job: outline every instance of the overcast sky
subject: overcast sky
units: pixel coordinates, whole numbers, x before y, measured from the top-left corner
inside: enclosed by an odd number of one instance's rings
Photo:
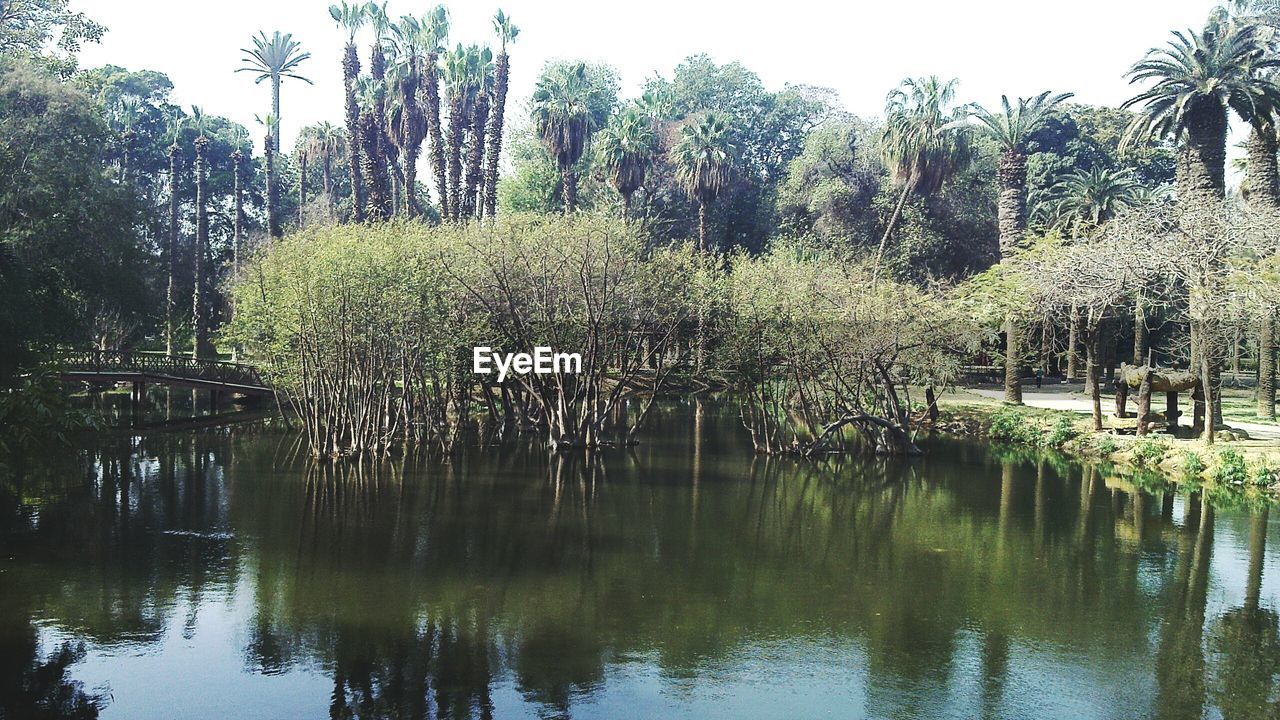
[[[611,63],[622,75],[624,96],[631,96],[653,74],[669,75],[682,58],[705,51],[717,62],[741,61],[774,89],[789,82],[834,87],[849,110],[867,116],[881,113],[886,93],[905,77],[932,74],[960,78],[960,100],[994,104],[1002,93],[1027,96],[1046,90],[1075,92],[1080,102],[1117,105],[1133,92],[1122,75],[1150,47],[1167,42],[1170,30],[1202,25],[1213,0],[992,0],[844,1],[795,0],[773,4],[699,0],[648,0],[640,3],[605,0],[500,0],[522,32],[512,50],[512,112],[523,112],[539,68],[550,58],[576,58]],[[342,123],[341,51],[344,39],[321,0],[224,0],[216,4],[147,0],[73,0],[73,5],[109,27],[104,41],[81,52],[82,67],[111,64],[166,72],[174,82],[176,102],[232,118],[254,131],[254,116],[269,110],[269,84],[254,85],[250,73],[235,74],[242,49],[257,30],[291,32],[312,55],[301,70],[315,85],[287,80],[282,93],[282,127],[286,150],[301,126],[322,120]],[[452,43],[490,42],[494,3],[471,0],[451,3]],[[391,0],[390,15],[422,14],[435,2]],[[367,69],[366,41],[360,55]]]

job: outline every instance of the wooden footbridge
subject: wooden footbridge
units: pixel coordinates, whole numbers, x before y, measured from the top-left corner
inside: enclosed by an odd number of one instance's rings
[[[216,395],[222,393],[239,394],[252,397],[270,396],[275,391],[261,378],[255,367],[236,363],[154,353],[104,350],[64,351],[55,355],[53,367],[62,380],[101,383],[133,382],[135,398],[141,397],[147,383],[207,390]]]

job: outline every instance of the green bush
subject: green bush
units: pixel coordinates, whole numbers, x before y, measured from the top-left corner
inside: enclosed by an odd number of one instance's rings
[[[1131,452],[1133,463],[1138,466],[1151,467],[1158,465],[1166,456],[1168,449],[1163,443],[1148,438],[1144,438],[1133,443]]]
[[[1222,484],[1243,485],[1249,477],[1244,456],[1237,450],[1233,448],[1225,448],[1218,453],[1216,465],[1211,476],[1216,483]]]
[[[1044,444],[1055,448],[1060,447],[1076,437],[1078,435],[1073,418],[1066,416],[1061,416],[1056,419],[1047,436],[1044,437]]]
[[[1092,445],[1093,449],[1098,453],[1102,455],[1109,455],[1117,451],[1118,446],[1114,436],[1107,434],[1103,434],[1094,438]]]
[[[1262,462],[1255,470],[1251,478],[1252,482],[1255,486],[1266,488],[1276,484],[1280,478],[1276,469]]]
[[[1193,451],[1189,450],[1183,452],[1183,467],[1185,474],[1192,476],[1198,476],[1205,470],[1205,464],[1200,455]]]

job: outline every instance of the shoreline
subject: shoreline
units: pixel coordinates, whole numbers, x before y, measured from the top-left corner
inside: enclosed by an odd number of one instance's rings
[[[1132,423],[1104,412],[1105,431],[1094,432],[1091,416],[1072,410],[1026,405],[1010,405],[969,388],[954,388],[938,395],[939,420],[935,427],[939,431],[992,443],[1037,450],[1053,450],[1080,461],[1104,463],[1138,484],[1169,484],[1252,502],[1280,502],[1280,442],[1268,439],[1219,439],[1211,446],[1199,439],[1178,438],[1160,431],[1139,439],[1133,432]]]

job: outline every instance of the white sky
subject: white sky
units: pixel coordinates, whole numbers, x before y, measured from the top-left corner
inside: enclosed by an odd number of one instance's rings
[[[1078,102],[1117,105],[1133,93],[1122,74],[1150,47],[1165,44],[1171,30],[1201,25],[1216,0],[991,0],[843,1],[793,0],[783,4],[716,0],[497,0],[451,2],[452,43],[489,42],[492,38],[490,19],[499,2],[522,31],[512,50],[512,94],[508,114],[522,113],[540,67],[549,58],[575,58],[608,62],[621,72],[624,96],[632,96],[652,74],[668,75],[685,56],[704,51],[718,63],[738,60],[759,74],[771,90],[789,82],[834,87],[849,110],[864,116],[880,114],[886,93],[905,77],[932,74],[960,78],[960,100],[995,104],[1001,94],[1030,95],[1046,90],[1076,92]],[[268,84],[255,85],[249,73],[236,73],[241,49],[258,30],[291,32],[313,56],[301,70],[316,84],[286,81],[282,94],[282,129],[287,150],[301,125],[324,120],[342,123],[341,49],[345,38],[328,16],[328,0],[224,0],[213,5],[169,0],[73,0],[73,5],[110,28],[102,44],[82,50],[82,67],[111,64],[166,72],[174,82],[176,102],[232,118],[255,132],[254,116],[269,110]],[[391,0],[390,15],[423,14],[436,0]],[[361,44],[361,58],[367,70],[367,41]]]

